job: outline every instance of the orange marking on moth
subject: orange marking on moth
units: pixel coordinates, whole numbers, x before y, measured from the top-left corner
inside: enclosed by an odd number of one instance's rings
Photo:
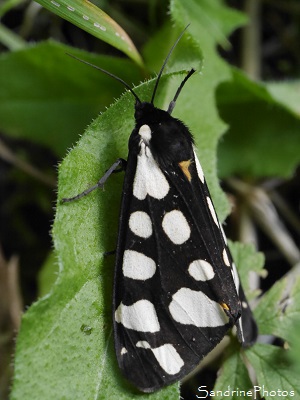
[[[178,164],[184,174],[188,180],[190,182],[192,178],[191,174],[189,170],[189,168],[191,164],[192,161],[190,160],[186,160],[188,161],[182,161]]]
[[[224,310],[229,311],[230,311],[230,310],[229,306],[225,303],[220,303],[221,306]]]

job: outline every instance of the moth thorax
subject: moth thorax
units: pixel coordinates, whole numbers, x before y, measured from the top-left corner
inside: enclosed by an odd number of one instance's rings
[[[144,142],[148,144],[151,139],[152,136],[150,127],[149,126],[145,124],[140,127],[139,132],[138,132],[141,137],[141,138]]]

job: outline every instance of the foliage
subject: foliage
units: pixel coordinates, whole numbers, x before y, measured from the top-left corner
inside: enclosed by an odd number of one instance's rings
[[[124,88],[109,77],[66,56],[68,52],[99,66],[136,85],[135,91],[142,100],[150,99],[155,78],[139,83],[158,71],[166,54],[181,30],[189,23],[190,27],[168,63],[157,94],[156,105],[165,109],[184,75],[193,66],[198,72],[185,87],[177,102],[173,115],[184,121],[191,129],[218,214],[223,221],[229,212],[229,204],[219,186],[217,175],[217,150],[218,142],[218,167],[223,178],[234,174],[255,180],[264,177],[290,177],[299,162],[300,123],[294,101],[285,85],[257,83],[225,62],[217,52],[217,45],[228,46],[227,36],[236,28],[246,23],[245,15],[227,7],[219,0],[172,0],[170,4],[170,18],[147,42],[141,56],[126,32],[96,6],[77,0],[60,0],[50,1],[39,0],[40,4],[124,53],[131,59],[90,54],[52,40],[32,45],[15,42],[16,51],[1,55],[0,67],[5,73],[0,73],[0,128],[11,137],[30,139],[52,150],[58,157],[62,157],[90,121],[94,119],[78,142],[59,166],[58,198],[53,233],[55,252],[48,260],[45,274],[41,275],[41,292],[44,296],[30,307],[23,316],[15,356],[15,371],[11,400],[60,399],[126,399],[136,398],[179,399],[179,388],[177,384],[150,395],[140,394],[121,378],[114,355],[111,316],[111,298],[113,274],[113,257],[103,255],[115,247],[122,178],[119,173],[108,181],[104,191],[96,191],[79,201],[63,205],[58,200],[77,194],[96,181],[118,157],[126,158],[128,137],[133,127],[134,100],[129,92],[120,96]],[[232,339],[217,380],[215,390],[225,391],[228,386],[251,389],[253,384],[246,365],[250,364],[255,370],[259,385],[270,391],[277,387],[282,390],[294,390],[299,397],[300,389],[293,363],[282,348],[258,344],[247,350],[240,349]],[[285,341],[296,340],[291,333],[299,320],[298,281],[294,283],[284,308],[287,283],[282,279],[262,297],[256,308],[255,313],[261,334],[277,335]],[[250,246],[234,243],[232,249],[245,287],[249,293],[249,272],[261,273],[263,257]],[[55,283],[49,286],[49,271],[57,270],[57,264],[59,269]],[[219,140],[226,130],[225,140]],[[104,111],[109,102],[114,104]],[[12,35],[9,43],[15,43]]]

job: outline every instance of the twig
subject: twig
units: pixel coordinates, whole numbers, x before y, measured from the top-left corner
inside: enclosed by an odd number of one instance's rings
[[[37,169],[25,161],[19,158],[10,150],[8,146],[6,146],[4,142],[0,139],[0,157],[7,162],[8,162],[30,175],[32,176],[43,183],[51,187],[56,187],[56,181],[51,177],[41,172]]]
[[[249,77],[255,80],[259,80],[261,75],[261,47],[260,43],[261,39],[261,27],[260,18],[261,4],[261,0],[246,0],[245,5],[245,11],[249,17],[249,24],[243,29],[242,42],[242,69],[247,73]]]

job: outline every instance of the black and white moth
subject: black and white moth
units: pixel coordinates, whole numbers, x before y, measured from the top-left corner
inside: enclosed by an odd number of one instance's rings
[[[153,103],[158,83],[166,63],[181,35],[169,53],[157,78],[151,102],[142,102],[133,90],[122,80],[102,70],[122,82],[135,96],[135,126],[129,139],[127,161],[118,158],[96,185],[81,194],[69,199],[63,199],[64,202],[80,198],[97,187],[101,187],[112,173],[124,168],[125,174],[119,224],[114,281],[113,314],[115,348],[119,366],[125,377],[143,392],[152,392],[181,379],[193,370],[199,363],[222,339],[231,327],[236,326],[238,339],[246,347],[256,341],[257,328],[243,291],[235,265],[232,259],[222,227],[217,217],[199,160],[196,155],[192,134],[183,122],[171,116],[177,98],[186,81],[195,71],[191,70],[180,85],[167,111],[155,107]]]

